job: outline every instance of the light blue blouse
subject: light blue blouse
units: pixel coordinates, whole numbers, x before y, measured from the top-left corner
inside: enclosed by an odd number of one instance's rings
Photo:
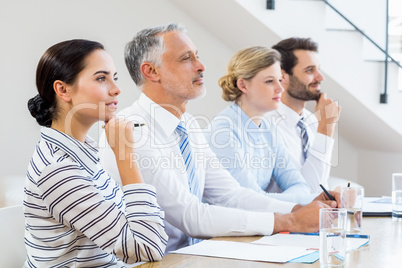
[[[295,166],[280,137],[275,126],[263,117],[261,125],[257,126],[243,111],[235,102],[216,116],[204,132],[212,150],[214,151],[220,161],[221,165],[229,171],[232,175],[243,186],[277,199],[305,204],[311,202],[317,194],[311,194],[309,187],[299,170]],[[270,182],[272,176],[284,193],[268,193],[266,190]]]

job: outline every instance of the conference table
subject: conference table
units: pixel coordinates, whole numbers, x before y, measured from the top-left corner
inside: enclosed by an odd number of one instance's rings
[[[370,240],[369,244],[346,254],[345,263],[345,267],[358,267],[393,268],[402,267],[402,222],[393,222],[391,217],[363,217],[362,226],[362,234],[370,235]],[[278,263],[260,262],[221,258],[199,256],[179,254],[166,254],[160,262],[147,263],[137,266],[141,268],[156,268],[175,267],[179,268],[190,267],[198,268],[215,267],[231,267],[229,268],[244,267],[254,268],[263,267],[283,267],[287,268],[308,267],[319,267],[319,260],[312,264],[294,263],[286,263],[282,264]],[[254,236],[252,237],[223,237],[211,238],[214,240],[218,240],[244,242],[252,242],[262,237],[260,236]]]

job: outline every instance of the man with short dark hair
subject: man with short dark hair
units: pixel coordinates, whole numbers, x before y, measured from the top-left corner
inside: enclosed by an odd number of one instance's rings
[[[281,135],[286,146],[292,157],[293,161],[300,170],[304,178],[308,182],[313,193],[321,192],[320,184],[327,185],[330,171],[332,153],[334,142],[333,136],[336,124],[338,120],[341,108],[336,102],[327,97],[326,93],[322,92],[320,84],[325,79],[320,70],[320,66],[318,56],[318,44],[309,38],[301,38],[293,37],[281,41],[272,47],[281,53],[281,66],[283,78],[281,83],[284,89],[281,99],[282,102],[278,109],[267,114],[268,118],[273,121]],[[305,108],[307,101],[316,101],[315,111],[314,115]],[[274,181],[268,188],[273,188]]]

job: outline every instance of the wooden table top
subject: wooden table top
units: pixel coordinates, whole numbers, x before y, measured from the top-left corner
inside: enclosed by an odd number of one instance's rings
[[[366,234],[370,235],[370,240],[369,244],[357,250],[346,254],[346,267],[360,267],[365,268],[369,267],[390,268],[402,267],[402,222],[392,222],[391,217],[364,217],[362,224],[362,234]],[[179,268],[190,267],[198,268],[213,267],[229,267],[233,268],[240,267],[248,267],[252,268],[265,267],[319,267],[319,261],[312,264],[292,263],[281,264],[264,262],[248,261],[220,258],[190,255],[176,254],[167,254],[161,261],[152,263],[147,263],[137,266],[141,268],[158,268],[175,267]],[[225,237],[213,238],[213,240],[220,240],[244,242],[251,242],[260,238],[260,236],[252,237]]]

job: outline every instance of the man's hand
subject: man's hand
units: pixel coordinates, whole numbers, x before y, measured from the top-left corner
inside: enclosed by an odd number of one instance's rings
[[[334,132],[335,126],[338,121],[340,114],[341,110],[341,106],[338,105],[338,103],[327,97],[326,93],[321,93],[319,100],[317,102],[315,109],[315,114],[318,121],[318,125],[317,132],[321,133],[330,137],[332,137]]]
[[[330,204],[335,201],[326,201],[322,202],[318,201],[314,201],[309,204],[305,206],[301,207],[298,206],[296,210],[295,208],[292,213],[284,215],[275,213],[275,218],[274,229],[273,233],[277,233],[282,231],[299,232],[315,232],[319,230],[319,210],[322,208],[330,208]]]
[[[339,207],[340,209],[341,201],[340,193],[337,191],[328,191],[335,199],[336,201],[331,200],[325,193],[326,192],[323,192],[317,196],[314,200],[315,201],[320,201],[324,202],[330,206],[334,208]]]

